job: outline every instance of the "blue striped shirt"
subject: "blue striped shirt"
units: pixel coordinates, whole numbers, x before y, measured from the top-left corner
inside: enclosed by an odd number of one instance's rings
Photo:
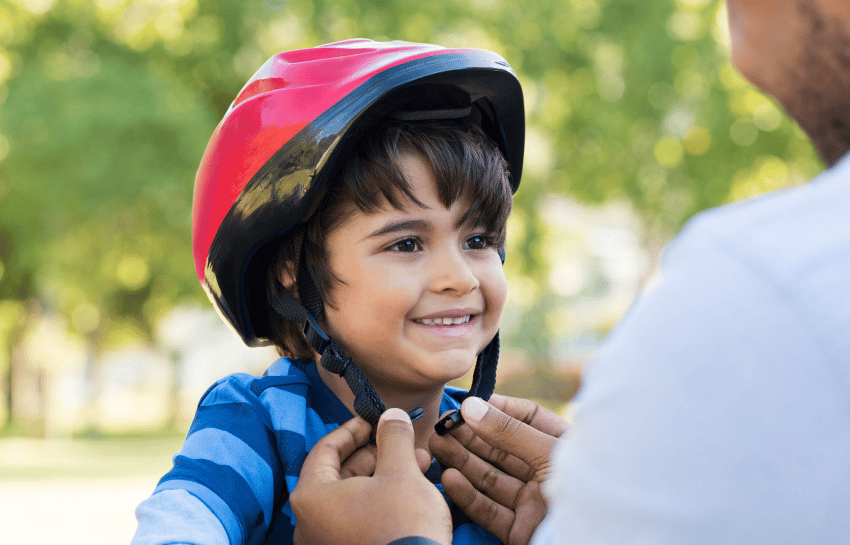
[[[352,414],[321,380],[314,364],[280,358],[260,377],[244,374],[231,375],[215,383],[203,396],[182,449],[174,458],[174,467],[162,478],[148,502],[158,494],[169,490],[174,498],[195,498],[204,504],[221,523],[230,544],[292,543],[295,521],[289,502],[289,492],[295,488],[304,459],[314,444],[326,434],[352,418]],[[140,523],[134,543],[182,542],[177,536],[193,535],[185,518],[179,519],[153,516],[139,517]],[[453,543],[498,543],[497,539],[470,521],[459,509],[451,507],[455,529]],[[465,392],[446,386],[440,412],[458,408]],[[426,474],[441,489],[439,467],[435,462]],[[190,495],[177,495],[174,491],[185,491]]]

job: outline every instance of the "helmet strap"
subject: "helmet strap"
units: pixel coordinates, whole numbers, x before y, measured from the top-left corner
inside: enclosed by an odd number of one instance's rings
[[[313,349],[320,354],[320,364],[329,371],[342,377],[355,396],[354,407],[355,412],[375,427],[381,415],[387,409],[372,385],[362,372],[340,346],[323,330],[315,316],[311,313],[291,294],[285,289],[280,289],[272,299],[271,304],[275,311],[284,318],[304,324],[304,336]],[[411,419],[416,415],[411,414]]]
[[[496,373],[499,351],[499,336],[498,331],[491,341],[479,355],[476,364],[473,375],[472,383],[466,397],[475,396],[487,401],[494,391],[496,379]],[[454,409],[441,418],[435,425],[435,432],[441,436],[446,434],[452,429],[462,424],[464,420],[460,412]]]
[[[342,377],[355,396],[354,409],[357,414],[373,426],[372,441],[374,443],[375,432],[380,415],[385,411],[386,407],[368,379],[333,338],[324,331],[318,320],[323,310],[323,301],[315,282],[306,267],[302,243],[297,270],[298,300],[283,286],[271,299],[271,306],[282,317],[304,325],[304,334],[308,343],[320,356],[320,365],[329,371]],[[423,412],[420,407],[410,412],[411,421],[420,417]]]
[[[487,401],[494,391],[496,380],[496,370],[499,352],[499,337],[498,332],[491,341],[479,355],[476,364],[468,396],[477,396]]]

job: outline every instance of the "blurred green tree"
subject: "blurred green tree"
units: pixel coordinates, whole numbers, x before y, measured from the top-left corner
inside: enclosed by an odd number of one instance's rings
[[[503,0],[443,0],[417,5],[398,0],[0,0],[0,291],[3,350],[8,355],[20,334],[25,307],[34,305],[64,314],[71,330],[88,339],[94,353],[132,336],[149,337],[155,319],[184,297],[203,298],[191,262],[189,224],[193,175],[208,137],[244,81],[274,52],[355,37],[425,41],[449,46],[482,47],[500,52],[515,68],[525,87],[528,135],[523,186],[516,199],[508,272],[529,289],[524,318],[504,341],[544,362],[549,351],[547,320],[564,299],[553,295],[547,280],[552,256],[544,235],[551,227],[536,211],[554,193],[593,203],[626,198],[644,219],[648,246],[659,249],[692,215],[707,208],[805,180],[821,167],[804,137],[775,106],[736,75],[728,60],[723,2],[715,0],[537,0],[520,4]],[[13,372],[13,358],[6,356],[7,393]]]

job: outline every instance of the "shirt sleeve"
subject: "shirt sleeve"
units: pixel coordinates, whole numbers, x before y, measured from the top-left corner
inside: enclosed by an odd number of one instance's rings
[[[247,544],[261,542],[269,528],[274,515],[275,501],[279,496],[285,502],[287,492],[274,432],[267,413],[255,394],[251,391],[249,378],[235,375],[214,385],[202,398],[181,451],[174,458],[174,466],[159,482],[150,501],[157,505],[156,497],[167,492],[162,501],[175,497],[169,493],[176,491],[185,493],[176,497],[185,499],[187,494],[206,507],[224,529],[229,544]],[[159,521],[154,517],[163,516],[163,510],[144,511],[152,526],[172,519],[166,517]],[[177,542],[176,537],[170,537],[165,543]],[[176,535],[181,535],[180,528],[172,527]]]
[[[653,290],[647,292],[612,333],[600,357],[588,366],[570,434],[559,443],[555,456],[556,471],[546,488],[551,500],[549,515],[535,534],[534,544],[729,544],[840,543],[850,534],[850,418],[848,398],[822,348],[809,332],[807,317],[788,304],[786,294],[755,266],[706,242],[677,253]]]
[[[130,545],[230,545],[226,531],[218,519],[203,502],[184,490],[165,490],[153,495],[140,504],[136,510],[138,528]]]

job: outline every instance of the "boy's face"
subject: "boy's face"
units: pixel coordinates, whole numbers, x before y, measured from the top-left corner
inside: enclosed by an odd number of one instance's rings
[[[439,202],[430,165],[417,155],[406,155],[400,166],[416,197],[425,207],[406,200],[402,211],[386,203],[375,213],[366,214],[358,211],[326,237],[329,268],[342,281],[332,289],[329,299],[336,309],[325,306],[325,325],[329,333],[346,351],[377,388],[409,391],[438,386],[462,376],[472,368],[478,354],[496,335],[505,301],[507,286],[498,252],[482,229],[456,225],[469,206],[469,199],[459,199],[448,210]]]

